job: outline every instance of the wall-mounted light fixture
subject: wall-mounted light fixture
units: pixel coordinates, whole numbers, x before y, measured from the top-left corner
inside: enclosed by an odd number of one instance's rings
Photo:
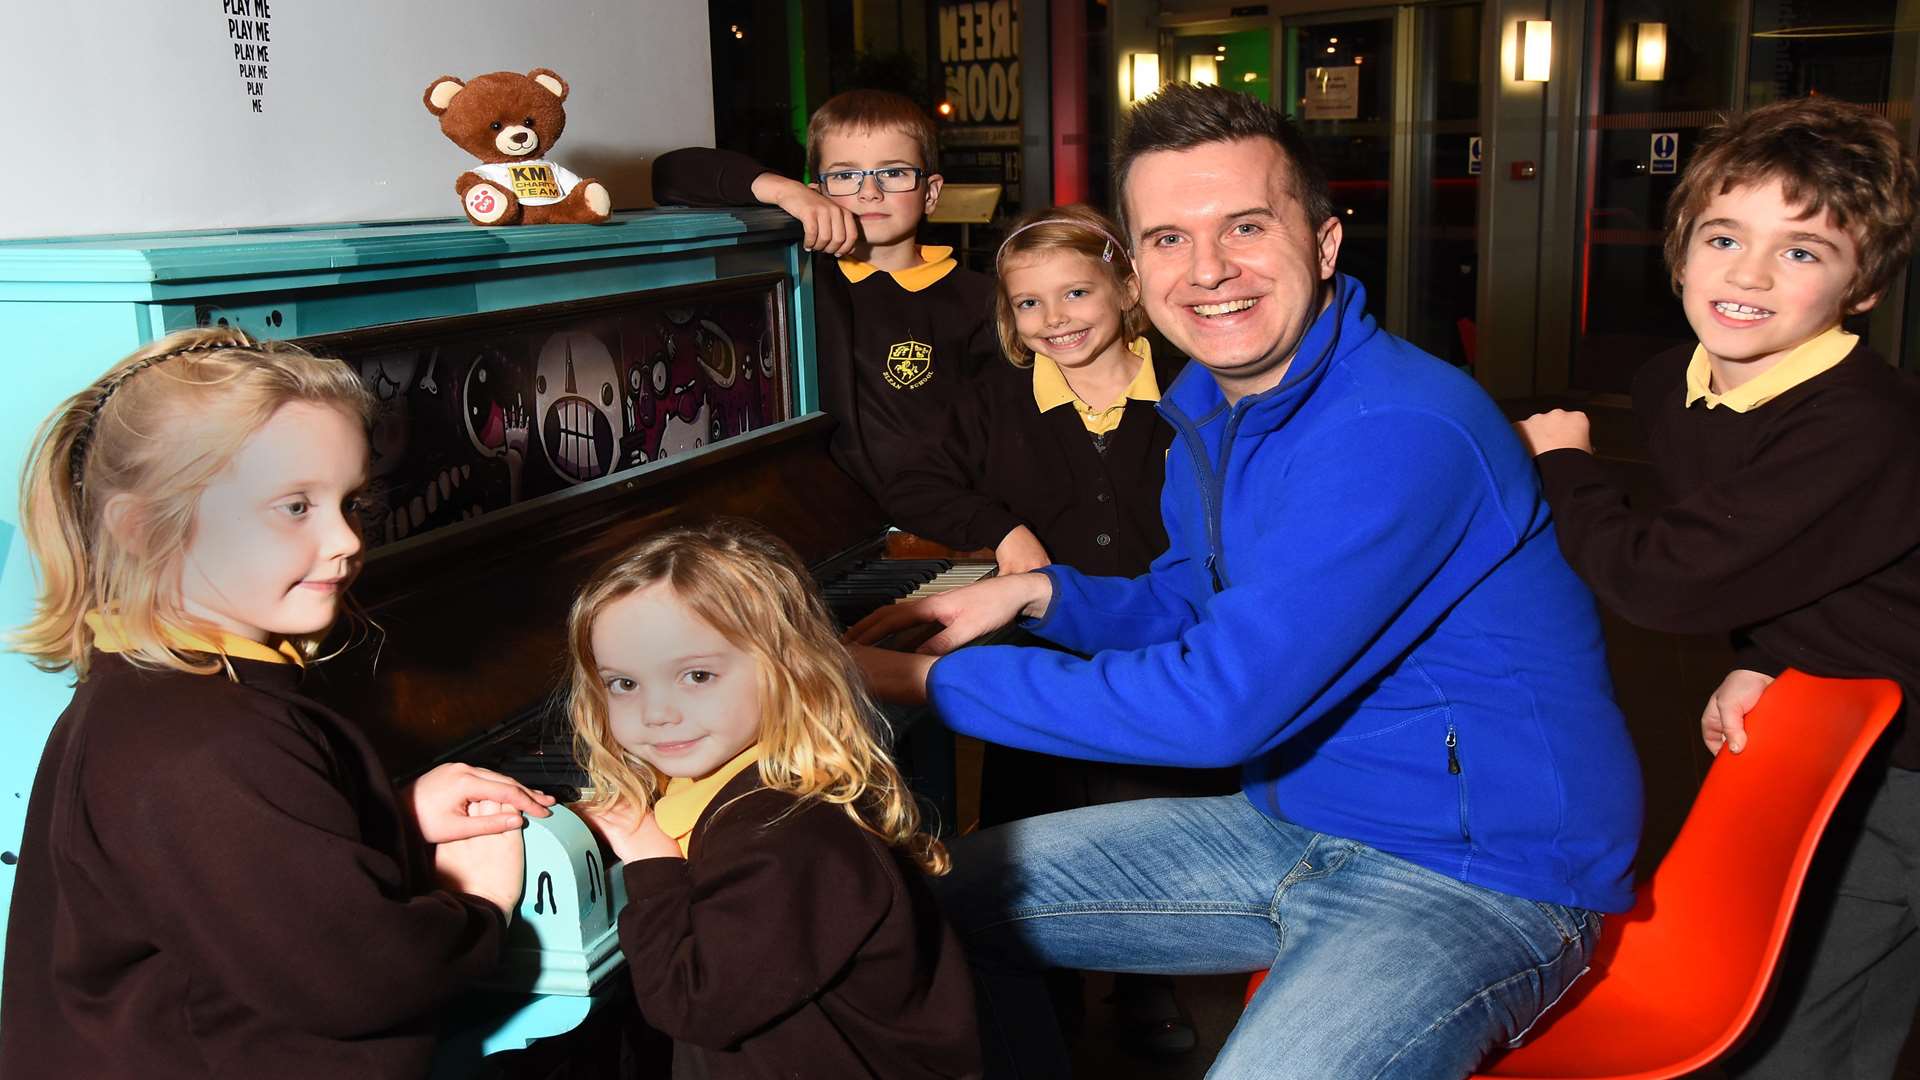
[[[1188,64],[1187,80],[1194,85],[1219,85],[1219,64],[1216,55],[1211,53],[1189,55]]]
[[[1633,81],[1662,81],[1664,77],[1667,55],[1667,25],[1662,22],[1640,22],[1634,24],[1635,42],[1634,46]]]
[[[1160,78],[1159,57],[1157,53],[1137,52],[1129,55],[1130,82],[1129,89],[1129,101],[1136,102],[1143,100],[1160,90]]]
[[[1517,78],[1521,81],[1547,82],[1550,74],[1552,47],[1552,28],[1549,20],[1522,20],[1519,24],[1519,49]]]

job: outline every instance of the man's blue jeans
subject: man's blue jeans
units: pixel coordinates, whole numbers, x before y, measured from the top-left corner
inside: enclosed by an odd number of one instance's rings
[[[1600,918],[1589,911],[1516,898],[1463,883],[1359,843],[1274,820],[1234,795],[1111,804],[1038,817],[968,836],[953,845],[954,872],[932,881],[977,970],[990,1076],[1058,1080],[1070,1073],[1039,972],[1046,968],[1198,974],[1273,970],[1209,1071],[1209,1077],[1316,1080],[1464,1078],[1493,1047],[1516,1041],[1583,971],[1597,941]]]

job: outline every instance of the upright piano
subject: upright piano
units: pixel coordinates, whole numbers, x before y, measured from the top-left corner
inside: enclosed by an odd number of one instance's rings
[[[134,347],[179,328],[227,323],[262,338],[293,339],[354,364],[376,397],[371,490],[362,522],[369,550],[354,596],[363,611],[343,635],[344,653],[313,670],[317,693],[366,726],[396,778],[414,775],[445,759],[490,764],[567,799],[584,785],[556,707],[564,656],[564,618],[574,590],[595,568],[641,536],[662,526],[723,513],[757,520],[790,542],[824,584],[837,614],[848,622],[944,569],[939,561],[877,563],[886,523],[880,509],[827,456],[831,421],[817,412],[810,273],[797,226],[780,211],[651,211],[617,214],[611,224],[487,230],[441,221],[0,243],[0,338],[12,391],[0,404],[0,476],[17,477],[34,426],[56,403]],[[614,933],[622,880],[579,819],[563,808],[526,829],[527,881],[501,971],[448,1016],[443,1075],[470,1075],[478,1057],[573,1028],[618,981],[622,963]],[[0,661],[0,694],[13,704],[0,743],[0,874],[8,891],[34,766],[69,686],[11,654]],[[8,481],[0,508],[0,623],[18,625],[30,610],[33,584]],[[950,761],[926,733],[903,751],[903,771],[937,801],[951,789]]]

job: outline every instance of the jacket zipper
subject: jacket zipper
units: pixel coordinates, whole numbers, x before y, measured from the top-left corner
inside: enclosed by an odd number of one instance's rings
[[[1203,482],[1211,482],[1211,497],[1207,500],[1210,552],[1207,563],[1214,591],[1218,593],[1226,587],[1226,578],[1219,564],[1219,557],[1223,554],[1222,515],[1221,508],[1224,502],[1224,487],[1228,463],[1239,424],[1246,414],[1244,398],[1231,408],[1223,435],[1218,467],[1211,470],[1212,476],[1203,475]]]
[[[1458,742],[1457,729],[1450,722],[1446,730],[1445,743],[1447,754],[1447,768],[1449,774],[1459,778],[1457,784],[1459,823],[1459,831],[1463,841],[1471,843],[1472,839],[1468,819],[1467,788],[1457,750]]]
[[[1252,397],[1244,397],[1230,406],[1227,424],[1222,437],[1220,462],[1217,471],[1208,460],[1196,425],[1168,400],[1162,399],[1160,410],[1171,418],[1187,445],[1199,478],[1198,486],[1207,523],[1209,551],[1203,563],[1209,575],[1211,587],[1216,594],[1223,591],[1228,582],[1220,563],[1223,552],[1221,514],[1226,468],[1238,425],[1247,413],[1250,403],[1274,393],[1288,384],[1283,380],[1281,384]],[[1326,363],[1337,351],[1340,341],[1345,302],[1337,282],[1333,302],[1341,310],[1336,313],[1332,335],[1313,366]]]
[[[1168,403],[1163,403],[1163,411],[1171,415],[1183,440],[1187,444],[1198,478],[1197,488],[1202,502],[1207,525],[1208,551],[1203,561],[1213,592],[1220,593],[1225,586],[1219,563],[1221,529],[1218,496],[1212,470],[1196,426],[1182,413]]]

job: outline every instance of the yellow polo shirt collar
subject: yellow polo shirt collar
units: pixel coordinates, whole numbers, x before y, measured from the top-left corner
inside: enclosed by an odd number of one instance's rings
[[[1689,406],[1704,400],[1709,408],[1725,407],[1737,413],[1744,413],[1758,407],[1835,366],[1850,353],[1859,339],[1837,326],[1803,343],[1766,372],[1724,394],[1716,394],[1711,389],[1711,369],[1704,346],[1697,346],[1687,367],[1685,404]]]
[[[725,785],[748,767],[756,765],[762,750],[757,742],[750,745],[713,773],[698,780],[678,777],[671,779],[655,803],[653,813],[660,828],[676,841],[683,855],[690,855],[691,834],[702,813]]]
[[[898,285],[910,292],[917,292],[929,287],[951,272],[957,265],[950,246],[924,245],[918,248],[922,263],[904,270],[888,272]],[[838,259],[838,268],[849,282],[857,284],[879,271],[878,267],[868,263],[848,258]]]
[[[165,631],[167,645],[179,650],[280,664],[304,665],[305,659],[291,643],[283,640],[273,647],[222,631],[212,640],[168,626]],[[118,653],[127,651],[133,647],[116,617],[100,611],[91,611],[84,618],[93,636],[93,646],[103,652]]]
[[[1084,425],[1091,434],[1107,434],[1119,426],[1128,400],[1157,402],[1162,395],[1153,369],[1150,343],[1143,336],[1128,343],[1128,349],[1142,361],[1122,397],[1103,410],[1088,405],[1075,394],[1057,363],[1045,354],[1035,354],[1032,379],[1035,404],[1042,413],[1067,404],[1072,404]]]

